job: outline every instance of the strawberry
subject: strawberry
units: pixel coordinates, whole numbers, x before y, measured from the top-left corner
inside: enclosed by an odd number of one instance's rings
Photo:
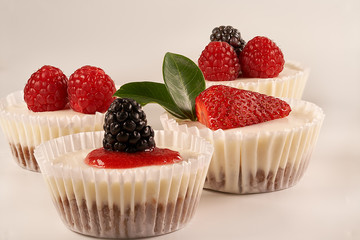
[[[291,110],[290,106],[283,100],[256,92],[239,89],[223,85],[213,85],[202,92],[196,97],[195,102],[196,114],[199,122],[205,125],[212,130],[242,127],[288,116]]]

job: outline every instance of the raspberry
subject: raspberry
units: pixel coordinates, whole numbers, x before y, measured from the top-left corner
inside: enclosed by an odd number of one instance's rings
[[[34,112],[53,111],[64,109],[67,104],[67,82],[68,80],[61,70],[53,66],[45,65],[39,69],[39,70],[32,74],[24,88],[24,100],[27,104],[28,109]]]
[[[238,76],[240,71],[240,67],[239,60],[232,46],[225,42],[210,42],[203,51],[198,61],[199,68],[200,68],[206,80],[215,81],[227,81],[236,79]]]
[[[154,133],[152,128],[146,125],[147,123],[146,116],[140,105],[135,100],[124,98],[118,98],[113,101],[105,115],[104,129],[105,133],[103,143],[103,147],[108,150],[124,152],[132,152],[143,151],[155,148]]]
[[[288,116],[291,110],[290,106],[286,102],[274,97],[246,90],[239,89],[223,85],[215,85],[208,88],[198,95],[195,100],[196,114],[199,122],[205,125],[212,130],[233,128],[246,126],[263,122]]]
[[[68,91],[70,107],[75,111],[88,114],[93,114],[96,112],[100,112],[104,113],[108,108],[114,99],[113,95],[116,90],[115,85],[112,79],[101,69],[96,67],[90,66],[83,66],[75,71],[69,78],[68,87]]]
[[[243,77],[270,78],[278,76],[283,69],[285,63],[283,54],[280,48],[272,41],[266,37],[258,36],[248,42],[243,50],[240,55],[240,62],[242,70]]]
[[[235,50],[235,52],[239,55],[240,53],[243,49],[245,45],[245,41],[241,38],[241,35],[238,29],[234,28],[231,26],[219,26],[221,27],[216,27],[212,30],[212,34],[210,36],[210,40],[213,41],[221,41],[229,43]]]

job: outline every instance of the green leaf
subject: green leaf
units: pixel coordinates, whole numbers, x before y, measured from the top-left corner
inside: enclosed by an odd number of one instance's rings
[[[156,103],[160,105],[171,114],[178,118],[185,119],[196,120],[195,103],[195,99],[205,88],[205,81],[202,73],[196,64],[189,59],[181,55],[171,53],[167,53],[164,58],[163,67],[163,76],[165,84],[150,82],[136,82],[124,84],[113,96],[131,98],[135,100],[143,106],[149,103]]]
[[[195,99],[205,88],[205,81],[202,72],[194,62],[184,56],[172,53],[166,53],[163,64],[163,76],[165,84],[171,97],[175,103],[184,115],[191,120],[196,121],[195,104]]]
[[[156,103],[160,105],[167,111],[171,114],[178,118],[185,119],[187,118],[174,102],[169,93],[165,85],[161,83],[149,82],[131,82],[133,83],[128,83],[121,86],[120,89],[115,92],[114,96],[118,97],[127,98],[131,98],[133,99],[143,106],[149,103]]]

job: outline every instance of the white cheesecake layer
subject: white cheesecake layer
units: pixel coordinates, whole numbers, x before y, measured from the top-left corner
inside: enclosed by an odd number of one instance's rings
[[[179,152],[183,160],[179,163],[157,166],[150,166],[126,169],[100,169],[89,166],[84,163],[85,156],[93,149],[102,146],[103,132],[80,133],[59,138],[45,143],[36,148],[35,153],[44,177],[50,188],[54,201],[60,198],[71,200],[76,199],[80,203],[85,199],[90,207],[94,202],[98,205],[110,205],[114,203],[124,208],[135,204],[155,201],[161,203],[175,202],[179,198],[183,198],[189,194],[195,197],[200,193],[204,183],[212,152],[214,148],[203,139],[181,133],[164,133],[160,131],[155,131],[155,140],[158,147],[170,148]]]
[[[47,140],[79,132],[96,131],[102,130],[104,115],[103,113],[87,114],[83,114],[69,109],[56,111],[40,112],[33,112],[28,109],[23,99],[23,91],[19,91],[8,95],[8,96],[0,100],[0,124],[9,142],[14,145],[19,144],[24,147],[34,147]]]
[[[125,207],[132,203],[142,203],[148,199],[158,199],[160,202],[165,203],[170,200],[175,202],[178,197],[184,197],[186,192],[189,181],[195,182],[200,180],[204,176],[197,171],[187,172],[180,174],[176,174],[183,172],[182,168],[186,166],[190,159],[196,159],[198,154],[187,151],[182,151],[180,155],[184,159],[183,163],[169,165],[175,173],[169,178],[168,174],[160,177],[157,176],[146,180],[140,177],[145,174],[150,176],[152,171],[156,172],[161,171],[162,166],[152,166],[140,167],[135,170],[136,173],[131,178],[120,181],[112,181],[109,183],[105,181],[85,181],[81,178],[75,177],[64,178],[59,176],[50,176],[46,178],[55,199],[61,198],[76,199],[81,200],[86,199],[90,203],[95,202],[104,204],[108,204],[109,200],[116,203],[123,202]],[[94,168],[84,163],[85,156],[93,149],[86,149],[62,155],[52,161],[52,165],[64,168],[70,168],[74,169],[79,168],[84,172],[93,174],[97,172],[103,172],[109,175],[115,174],[115,169],[102,169],[94,170]],[[127,169],[116,169],[116,175],[127,175],[127,172],[134,171]],[[160,193],[160,189],[170,189],[165,195]],[[204,172],[204,169],[199,170]]]
[[[273,78],[239,78],[235,80],[231,81],[211,81],[205,80],[207,88],[213,85],[225,85],[237,88],[242,89],[258,92],[268,95],[279,97],[298,99],[301,99],[306,82],[308,78],[309,73],[309,69],[306,68],[297,63],[291,62],[286,62],[283,70],[277,77]]]

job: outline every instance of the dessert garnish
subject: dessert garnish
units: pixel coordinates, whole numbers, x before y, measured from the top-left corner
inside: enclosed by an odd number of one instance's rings
[[[85,163],[91,166],[98,168],[124,169],[129,168],[141,167],[155,165],[161,165],[177,163],[183,161],[178,152],[165,148],[159,148],[155,147],[152,151],[145,151],[133,153],[122,152],[112,151],[105,150],[104,148],[99,148],[94,150],[89,153],[85,159]]]
[[[200,69],[189,59],[183,56],[171,53],[167,53],[164,58],[163,71],[163,77],[165,84],[148,82],[136,82],[124,84],[114,95],[120,97],[126,97],[134,99],[142,105],[150,103],[157,103],[164,107],[164,109],[174,116],[181,119],[189,119],[193,121],[197,120],[213,130],[241,127],[274,119],[286,117],[291,111],[290,106],[284,101],[274,97],[246,90],[240,90],[232,87],[215,85],[205,90],[205,81]]]
[[[246,43],[241,37],[240,32],[231,26],[221,26],[213,29],[212,33],[210,37],[211,42],[206,47],[203,51],[198,61],[199,66],[203,73],[206,80],[211,81],[229,81],[244,77],[249,78],[270,78],[277,77],[284,67],[284,57],[280,49],[273,41],[266,37],[258,36],[252,39]],[[234,57],[234,51],[236,54]]]
[[[118,168],[122,169],[155,165],[160,165],[176,163],[182,161],[179,153],[169,149],[155,147],[154,133],[153,129],[147,123],[146,115],[139,104],[134,100],[126,98],[116,98],[111,104],[105,115],[103,147],[94,150],[89,153],[85,159],[85,163],[94,167],[101,168]]]
[[[114,99],[112,96],[116,90],[115,85],[112,79],[100,68],[95,67],[91,66],[83,66],[75,71],[69,78],[68,85],[68,91],[70,107],[75,111],[87,114],[94,114],[95,112],[99,112],[103,113],[107,110]]]
[[[266,37],[258,36],[249,41],[248,41],[240,55],[240,63],[242,70],[242,74],[244,77],[261,78],[272,78],[278,76],[283,69],[285,63],[283,54],[280,48],[271,40]]]
[[[64,109],[68,103],[67,98],[67,78],[60,69],[49,65],[45,65],[38,70],[32,74],[24,88],[24,101],[26,102],[28,109],[34,112],[54,111]]]
[[[37,71],[31,75],[24,89],[24,99],[27,104],[28,109],[34,112],[54,111],[64,109],[70,106],[74,111],[86,114],[93,114],[96,112],[104,113],[115,98],[112,96],[116,90],[114,82],[102,69],[91,66],[84,66],[78,69],[71,75],[69,79],[65,76],[61,70],[52,66],[45,65]]]
[[[115,92],[114,96],[133,99],[143,106],[149,103],[157,103],[174,116],[181,119],[189,119],[196,122],[195,103],[195,99],[205,88],[205,83],[203,75],[201,71],[195,63],[188,58],[178,54],[170,53],[166,53],[164,59],[162,68],[164,84],[160,83],[146,81],[144,82],[135,82],[124,84]]]
[[[219,41],[226,42],[232,46],[237,54],[239,54],[243,49],[246,43],[241,37],[241,34],[239,30],[231,26],[227,26],[221,25],[223,26],[215,27],[212,31],[212,35],[211,33],[210,38],[211,42],[215,41]]]
[[[226,81],[235,80],[239,76],[240,70],[240,65],[238,56],[235,51],[233,47],[226,42],[220,42],[210,42],[202,52],[198,60],[199,67],[204,75],[205,79],[211,81]]]
[[[268,121],[288,116],[291,110],[290,106],[286,102],[274,97],[269,96],[256,92],[248,91],[221,85],[215,85],[208,88],[199,95],[196,99],[196,112],[199,123],[200,122],[212,130],[242,127]]]
[[[124,98],[117,98],[111,104],[105,115],[104,129],[105,133],[103,143],[104,148],[108,150],[128,152],[133,152],[149,150],[153,149],[155,146],[153,129],[147,125],[146,115],[139,104],[135,100]]]

